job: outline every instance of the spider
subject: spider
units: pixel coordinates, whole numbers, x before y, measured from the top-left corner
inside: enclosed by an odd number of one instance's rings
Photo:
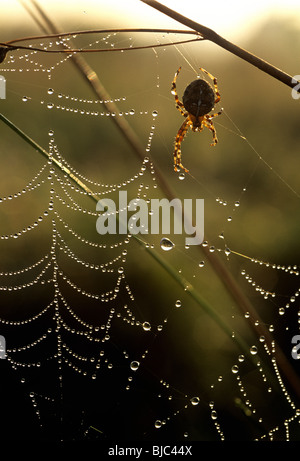
[[[181,69],[179,66],[172,83],[171,93],[175,96],[176,107],[185,118],[185,120],[179,129],[175,138],[174,157],[174,169],[177,173],[182,168],[185,172],[189,171],[181,164],[181,144],[186,134],[189,127],[191,127],[192,131],[202,131],[205,126],[213,133],[213,142],[210,146],[215,146],[218,141],[212,118],[222,114],[222,109],[217,113],[210,115],[209,112],[213,109],[215,104],[219,102],[221,97],[218,90],[216,78],[204,69],[200,67],[200,70],[207,74],[213,81],[214,89],[203,79],[197,79],[190,83],[186,88],[183,95],[182,102],[178,98],[176,87],[176,80]]]

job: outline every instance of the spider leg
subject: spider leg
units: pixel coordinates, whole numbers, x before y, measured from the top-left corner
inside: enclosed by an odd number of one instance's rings
[[[176,87],[176,80],[179,73],[181,69],[181,67],[179,67],[179,68],[175,74],[172,84],[171,91],[175,98],[176,107],[180,112],[183,116],[186,116],[186,112],[183,103],[179,100]]]
[[[221,97],[218,88],[217,83],[217,79],[211,74],[203,68],[200,68],[200,70],[207,74],[213,81],[214,85],[214,87],[216,95],[215,104],[216,104],[220,101]]]
[[[223,107],[218,113],[209,114],[209,118],[211,118],[221,115],[223,111]]]
[[[213,144],[212,142],[211,146],[215,146],[218,142],[218,138],[217,137],[215,128],[212,121],[211,121],[210,117],[211,116],[207,117],[203,120],[203,124],[212,132],[213,136]],[[214,114],[217,115],[219,114]]]
[[[186,134],[189,127],[192,123],[187,117],[179,129],[175,139],[174,156],[174,171],[178,172],[181,168],[182,169],[186,172],[188,172],[188,170],[182,165],[181,160],[181,144]]]

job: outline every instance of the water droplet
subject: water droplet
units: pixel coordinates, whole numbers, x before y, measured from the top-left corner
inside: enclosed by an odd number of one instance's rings
[[[170,239],[166,238],[162,238],[160,242],[160,244],[161,248],[165,251],[168,251],[174,248],[175,245]]]
[[[234,365],[231,369],[232,373],[237,374],[239,370],[239,369],[237,365]]]
[[[199,263],[199,267],[202,267],[200,268],[204,267],[205,264],[204,261],[202,261]]]
[[[133,109],[132,108],[129,112],[130,115],[134,115],[135,114],[135,110]]]
[[[161,428],[162,424],[163,423],[159,420],[156,420],[155,423],[155,428]]]
[[[54,104],[52,103],[48,103],[47,106],[48,109],[52,109],[54,106]]]
[[[177,308],[179,308],[183,305],[182,304],[180,300],[177,300],[175,304],[176,309]]]
[[[144,322],[143,325],[142,324],[144,330],[146,331],[150,331],[151,329],[151,324],[148,322]]]
[[[49,130],[48,134],[49,136],[53,136],[54,135],[54,131],[53,130]]]
[[[130,366],[131,370],[135,371],[139,368],[140,362],[136,361],[132,361],[130,364]]]
[[[27,102],[29,98],[27,96],[23,96],[22,99],[23,102]]]
[[[214,409],[211,413],[211,418],[214,420],[218,419],[217,418],[217,413]]]
[[[184,180],[185,178],[185,173],[181,172],[178,176],[179,180]]]
[[[238,358],[239,362],[243,362],[245,358],[244,355],[241,354],[241,356],[240,354]]]
[[[52,95],[54,92],[55,91],[51,88],[49,88],[48,91],[47,91],[49,95]]]
[[[157,117],[158,113],[155,109],[152,113],[153,118],[154,117]]]
[[[198,397],[194,397],[190,399],[191,404],[195,406],[199,404],[200,400],[200,398]]]
[[[252,347],[251,345],[250,352],[252,355],[256,355],[257,353],[257,348],[254,344]]]
[[[225,255],[228,256],[230,255],[231,251],[229,248],[225,248]]]
[[[124,272],[124,268],[123,267],[119,267],[118,269],[118,273],[121,274]]]

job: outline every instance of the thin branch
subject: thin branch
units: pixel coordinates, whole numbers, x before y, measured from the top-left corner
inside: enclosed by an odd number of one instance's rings
[[[13,45],[9,45],[6,43],[0,43],[0,47],[4,47],[6,52],[16,50],[24,50],[40,52],[45,53],[65,53],[69,54],[80,53],[94,53],[105,52],[128,51],[144,49],[151,49],[160,47],[164,47],[195,42],[203,39],[199,35],[199,38],[165,43],[159,43],[148,45],[134,46],[130,47],[114,48],[114,47],[98,49],[99,48],[89,49],[85,49],[81,48],[75,49],[63,49],[65,50],[57,49],[45,49],[37,47]]]
[[[100,201],[100,197],[93,193],[93,191],[87,187],[84,183],[71,172],[71,170],[64,165],[53,156],[50,157],[48,152],[39,145],[31,138],[12,122],[8,119],[4,115],[0,113],[0,120],[3,122],[11,129],[16,133],[26,142],[47,159],[51,161],[59,170],[70,177],[79,187],[96,201]]]
[[[295,81],[293,77],[276,67],[246,50],[241,48],[217,34],[216,32],[188,18],[169,8],[155,0],[139,0],[144,3],[158,10],[191,29],[200,33],[204,39],[208,40],[214,43],[253,65],[271,76],[292,88],[295,86]]]
[[[74,37],[80,35],[92,34],[115,33],[145,33],[168,34],[176,34],[195,35],[202,36],[197,32],[192,30],[172,29],[146,28],[114,28],[110,29],[100,29],[82,30],[76,31],[55,33],[36,36],[31,36],[15,39],[5,42],[6,45],[8,45],[19,42],[30,41],[35,41],[40,40],[66,37]]]

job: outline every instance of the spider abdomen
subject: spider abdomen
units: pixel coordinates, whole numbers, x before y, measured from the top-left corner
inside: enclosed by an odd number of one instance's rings
[[[205,80],[201,79],[197,79],[190,83],[186,88],[183,95],[182,101],[185,108],[187,112],[197,117],[202,116],[209,113],[214,107],[215,101],[215,94],[213,90],[209,84]]]

